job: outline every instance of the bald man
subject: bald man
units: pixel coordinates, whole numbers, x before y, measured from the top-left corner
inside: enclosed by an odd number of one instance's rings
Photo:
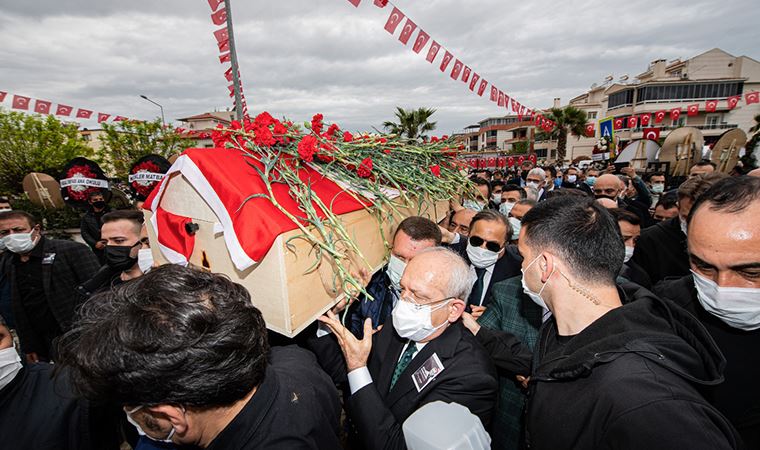
[[[756,168],[748,173],[747,175],[750,176],[756,177],[760,177],[760,168]]]
[[[610,174],[604,174],[597,178],[592,190],[596,199],[609,199],[616,203],[615,207],[625,209],[637,215],[641,219],[642,226],[646,227],[652,224],[652,219],[648,212],[649,204],[641,202],[637,200],[625,197],[626,186],[616,175]]]

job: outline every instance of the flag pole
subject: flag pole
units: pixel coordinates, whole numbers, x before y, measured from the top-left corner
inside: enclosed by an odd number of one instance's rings
[[[226,18],[230,51],[233,80],[233,86],[235,101],[235,111],[237,121],[242,121],[243,115],[242,97],[240,88],[239,69],[234,38],[231,5],[230,6],[231,0],[224,0],[227,16]]]

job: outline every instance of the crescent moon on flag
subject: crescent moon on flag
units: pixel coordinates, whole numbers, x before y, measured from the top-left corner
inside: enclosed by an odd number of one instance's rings
[[[396,23],[399,19],[399,15],[396,13],[395,13],[391,15],[391,23]]]
[[[415,47],[419,48],[422,44],[423,38],[423,36],[418,36],[418,37],[415,43]]]
[[[407,34],[411,33],[411,26],[409,25],[405,25],[403,30],[403,34]]]

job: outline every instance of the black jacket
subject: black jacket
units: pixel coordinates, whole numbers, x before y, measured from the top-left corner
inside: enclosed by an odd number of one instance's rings
[[[491,292],[494,284],[521,274],[522,255],[520,255],[516,245],[507,245],[505,253],[496,263],[489,284],[486,288],[486,292],[482,305],[487,306],[490,302],[492,298]],[[469,263],[469,259],[466,252],[467,244],[467,238],[460,236],[460,242],[453,244],[449,247],[458,253]]]
[[[82,283],[92,278],[100,267],[94,254],[86,245],[72,241],[49,239],[42,237],[37,245],[41,245],[46,262],[41,265],[43,286],[49,307],[61,330],[65,332],[71,325],[76,309],[81,302],[82,297],[77,293],[76,288]],[[22,305],[15,278],[15,267],[12,262],[13,254],[6,252],[0,256],[2,270],[7,274],[11,285],[12,305],[18,333],[23,348],[26,353],[36,352],[47,353],[40,339],[35,333],[32,325],[33,317],[28,317]]]
[[[119,419],[123,414],[118,407],[115,411],[91,407],[89,403],[76,397],[70,389],[64,371],[52,379],[53,366],[46,363],[39,363],[25,366],[7,386],[0,391],[0,448],[18,450],[100,450],[119,449],[119,438],[118,427]]]
[[[632,259],[625,263],[624,263],[618,275],[628,281],[636,284],[647,289],[651,289],[652,284],[646,271],[634,261]]]
[[[494,367],[484,350],[472,335],[460,322],[456,322],[416,354],[391,390],[389,388],[393,373],[406,341],[398,336],[390,323],[373,336],[373,345],[367,367],[374,381],[347,398],[346,410],[365,449],[406,449],[402,428],[403,422],[413,413],[425,404],[440,400],[462,404],[480,418],[486,428],[490,425],[497,394],[497,378]],[[336,384],[347,386],[347,376],[345,364],[334,337],[330,335],[312,341],[314,350],[319,355],[320,363],[333,377]],[[437,377],[418,393],[411,376],[434,354],[438,356],[444,368]]]
[[[644,288],[628,285],[633,289],[624,294],[624,306],[612,310],[572,337],[559,337],[553,316],[542,326],[532,365],[526,421],[526,438],[531,449],[718,449],[741,448],[740,439],[727,419],[704,399],[698,388],[719,384],[723,380],[724,358],[704,327],[684,310],[658,298]],[[518,373],[525,364],[525,349],[509,333],[502,333],[503,339],[491,339],[485,342],[490,352],[501,351],[495,358],[499,367]],[[516,356],[512,361],[509,356],[510,351]]]
[[[680,228],[680,219],[677,217],[661,222],[649,228],[643,229],[635,249],[632,261],[642,267],[648,274],[652,285],[668,277],[680,277],[689,274],[689,261],[686,244],[686,237]]]
[[[360,294],[357,300],[349,306],[349,328],[354,335],[361,340],[363,333],[364,322],[366,318],[371,318],[373,330],[384,324],[389,317],[393,309],[394,303],[394,294],[392,291],[391,282],[386,271],[387,265],[374,273],[365,290],[372,296],[373,300],[369,300],[364,294]]]
[[[328,376],[320,369],[313,355],[295,346],[272,348],[265,378],[252,398],[238,414],[210,444],[207,450],[288,449],[340,449],[339,430],[340,408],[338,393]]]
[[[673,301],[694,315],[706,328],[726,358],[725,382],[704,388],[705,397],[730,420],[742,437],[747,449],[760,449],[760,381],[760,359],[758,355],[760,347],[760,330],[744,331],[730,326],[704,309],[698,299],[692,275],[676,279],[664,280],[655,287],[655,292],[662,297]]]
[[[110,208],[107,208],[103,211],[97,213],[90,209],[82,216],[80,224],[80,232],[83,239],[95,254],[101,264],[105,264],[104,257],[104,250],[100,249],[96,249],[95,245],[101,238],[102,216],[110,211]]]

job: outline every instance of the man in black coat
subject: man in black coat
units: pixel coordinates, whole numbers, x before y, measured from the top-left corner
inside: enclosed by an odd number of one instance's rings
[[[461,404],[480,418],[486,428],[490,425],[497,392],[497,381],[493,366],[483,349],[459,321],[471,286],[468,266],[459,256],[445,248],[435,247],[420,252],[408,264],[401,281],[401,297],[393,312],[393,320],[373,336],[370,319],[365,322],[364,339],[358,340],[331,312],[319,319],[332,330],[334,335],[312,340],[312,346],[320,359],[320,363],[333,377],[336,383],[348,387],[350,394],[346,401],[347,414],[356,430],[356,434],[366,449],[406,449],[402,424],[413,413],[425,404],[439,400]],[[344,354],[342,359],[335,345],[335,338]]]
[[[60,366],[67,368],[78,391],[86,398],[99,399],[122,406],[127,418],[141,433],[151,439],[195,447],[230,450],[255,449],[335,449],[341,447],[338,435],[340,411],[338,392],[328,376],[321,371],[312,353],[294,346],[269,349],[264,321],[260,311],[252,305],[249,291],[225,277],[174,265],[165,265],[92,298],[82,306],[80,321],[60,341]]]
[[[757,356],[760,345],[760,232],[760,178],[743,176],[723,179],[702,195],[692,209],[688,224],[688,245],[693,273],[678,279],[662,281],[655,289],[656,293],[675,302],[692,314],[704,325],[726,358],[725,382],[705,389],[707,399],[729,419],[740,433],[747,448],[760,448],[760,363]]]
[[[82,239],[87,243],[98,259],[101,265],[105,264],[105,255],[104,251],[105,243],[101,241],[101,237],[102,217],[110,211],[104,196],[100,191],[95,191],[89,195],[88,202],[89,208],[81,218],[80,227]]]
[[[8,250],[0,256],[0,268],[7,276],[11,286],[12,304],[17,329],[22,347],[30,362],[41,360],[49,361],[53,356],[52,347],[53,341],[70,327],[81,298],[76,291],[76,287],[92,277],[99,268],[98,260],[86,245],[70,241],[48,239],[41,235],[40,225],[32,215],[22,211],[0,212],[0,235]]]
[[[551,199],[535,207],[524,217],[519,244],[523,257],[523,288],[532,301],[552,311],[552,317],[542,325],[534,355],[511,334],[483,328],[465,315],[465,323],[486,347],[500,368],[515,375],[529,375],[529,400],[526,413],[526,441],[532,449],[675,449],[741,449],[741,442],[728,420],[702,397],[698,388],[721,383],[725,360],[705,329],[689,314],[664,302],[643,288],[633,285],[634,292],[624,292],[616,286],[615,280],[623,260],[624,250],[616,221],[601,205],[589,199],[570,197]]]

